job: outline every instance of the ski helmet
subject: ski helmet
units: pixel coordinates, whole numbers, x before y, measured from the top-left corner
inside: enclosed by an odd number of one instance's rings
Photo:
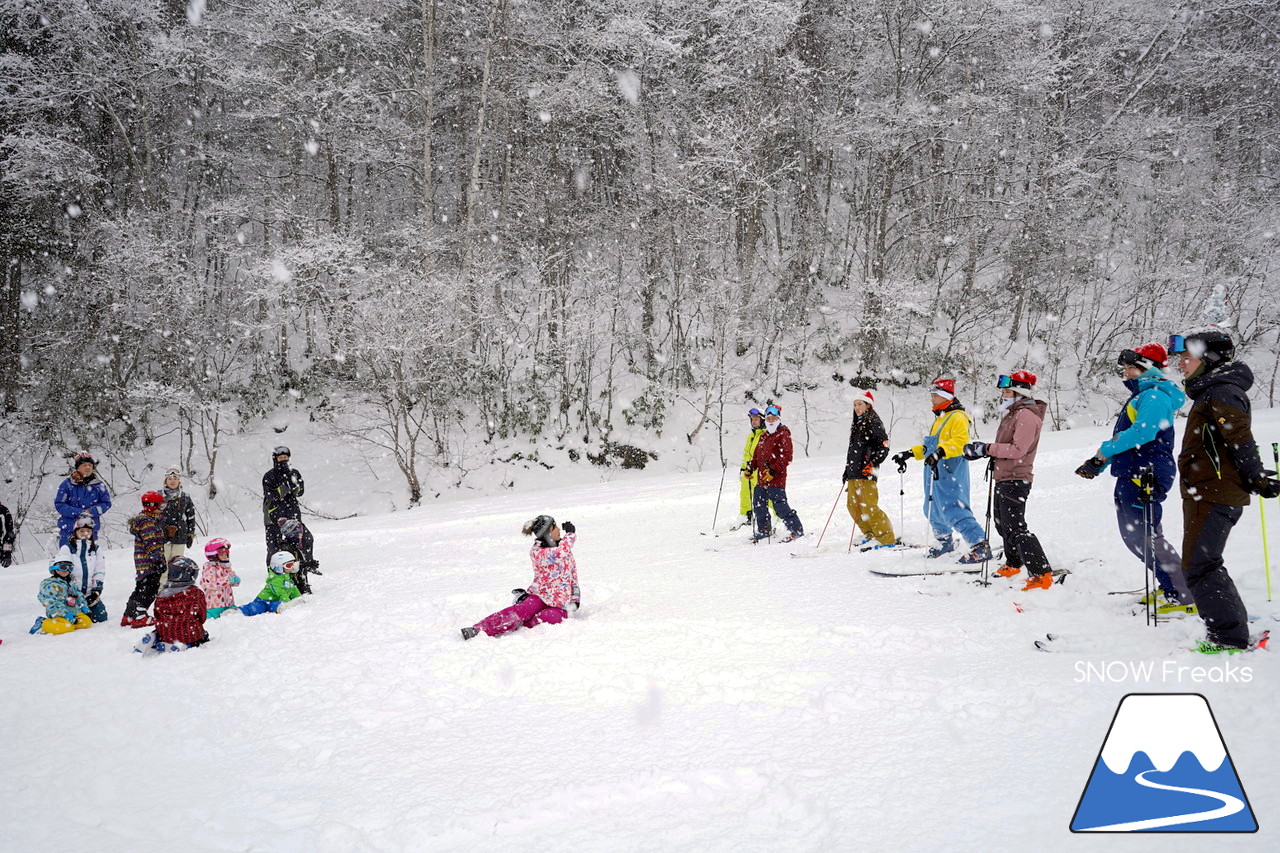
[[[152,490],[143,493],[141,497],[141,501],[144,506],[156,506],[163,505],[166,501],[161,493]]]
[[[280,574],[288,572],[292,572],[296,570],[296,558],[292,553],[285,551],[279,551],[272,555],[270,563],[270,569],[273,573]]]
[[[79,515],[73,525],[73,533],[78,530],[84,528],[89,528],[91,531],[96,529],[96,525],[93,517],[90,513],[84,512]]]
[[[1171,336],[1169,352],[1176,353],[1186,352],[1205,363],[1211,369],[1235,357],[1235,346],[1230,336],[1221,330],[1211,329],[1185,336]]]
[[[1036,375],[1027,370],[1018,370],[1009,375],[998,376],[997,387],[1001,389],[1011,389],[1024,396],[1030,396],[1037,381]]]
[[[74,566],[72,562],[68,560],[56,560],[50,564],[48,571],[51,573],[64,572],[70,572],[74,571]]]
[[[1122,350],[1118,357],[1117,362],[1120,366],[1132,366],[1137,367],[1145,371],[1154,368],[1163,369],[1167,364],[1168,354],[1165,347],[1158,343],[1147,343],[1130,349]]]
[[[191,559],[185,556],[175,556],[169,561],[168,570],[169,582],[174,584],[187,583],[194,583],[199,570],[197,564]]]
[[[218,552],[223,549],[230,551],[231,543],[223,538],[216,538],[209,541],[204,547],[204,551],[206,558],[211,559],[215,558]]]
[[[280,533],[287,538],[293,538],[301,534],[302,524],[298,519],[290,518],[281,518],[277,520],[280,528]]]
[[[290,449],[286,446],[276,446],[272,452],[272,458],[274,458],[282,455],[291,457]]]

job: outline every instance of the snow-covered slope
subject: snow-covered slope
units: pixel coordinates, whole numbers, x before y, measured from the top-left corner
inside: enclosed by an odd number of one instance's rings
[[[1141,569],[1115,533],[1108,481],[1084,482],[1070,474],[1102,437],[1101,429],[1045,435],[1028,515],[1056,565],[1096,557],[1051,591],[1021,594],[1005,580],[981,590],[963,576],[891,579],[870,575],[867,566],[918,556],[846,554],[851,522],[840,506],[819,551],[813,550],[841,483],[842,456],[799,461],[789,474],[789,491],[810,535],[795,547],[745,545],[741,536],[708,537],[720,473],[631,476],[548,491],[437,504],[425,509],[314,525],[323,574],[309,603],[280,616],[225,617],[208,625],[215,642],[189,653],[146,659],[129,652],[139,633],[115,625],[131,586],[130,554],[122,549],[108,553],[108,623],[63,637],[27,636],[45,566],[34,561],[0,572],[0,849],[47,850],[57,841],[91,850],[442,851],[513,849],[614,851],[1065,850],[1109,842],[1070,835],[1067,827],[1121,696],[1132,691],[1200,692],[1208,696],[1262,829],[1256,835],[1214,839],[1220,850],[1276,850],[1280,750],[1273,735],[1278,673],[1272,652],[1220,660],[1182,652],[1199,632],[1194,620],[1152,629],[1130,613],[1131,599],[1104,593],[1142,585]],[[584,611],[569,623],[464,643],[456,630],[503,606],[530,577],[521,523],[541,511],[577,522]],[[1251,609],[1269,625],[1257,508],[1249,507],[1227,548],[1227,562]],[[243,603],[261,583],[262,538],[231,531]],[[1154,662],[1150,679],[1081,682],[1083,662]],[[1048,630],[1099,640],[1096,653],[1043,655],[1031,643]],[[906,477],[906,535],[920,542],[925,536],[918,465]],[[882,503],[899,524],[898,475],[891,471],[881,484]],[[1249,682],[1194,681],[1193,667],[1220,673],[1250,668]],[[1204,838],[1161,836],[1158,850],[1201,850]],[[1280,412],[1259,414],[1259,439],[1280,439]],[[723,529],[737,498],[727,484],[719,513]],[[1176,543],[1182,526],[1173,502],[1165,528]],[[1274,541],[1280,541],[1280,505],[1271,504]],[[974,503],[985,509],[982,480],[975,475]]]

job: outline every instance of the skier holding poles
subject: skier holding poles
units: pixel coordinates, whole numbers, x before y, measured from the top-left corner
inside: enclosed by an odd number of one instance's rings
[[[773,506],[779,518],[787,528],[789,534],[780,541],[786,544],[804,536],[803,526],[797,512],[789,505],[785,491],[787,469],[793,458],[793,445],[789,429],[781,423],[781,408],[776,405],[769,405],[764,409],[766,433],[760,440],[754,452],[749,468],[750,473],[758,478],[753,495],[753,515],[756,531],[750,540],[754,542],[770,539],[772,532],[769,504]]]
[[[991,559],[989,544],[970,507],[970,487],[968,461],[962,457],[963,449],[970,437],[970,422],[968,414],[955,396],[955,383],[953,378],[938,378],[932,384],[930,390],[935,422],[922,444],[894,455],[892,459],[901,468],[912,458],[924,461],[924,487],[926,498],[923,510],[931,525],[936,541],[927,554],[927,558],[937,558],[954,550],[953,531],[957,532],[971,545],[971,551],[960,558],[961,563],[976,564]]]
[[[1051,588],[1054,576],[1038,538],[1028,530],[1025,518],[1025,506],[1032,487],[1034,463],[1047,403],[1033,398],[1036,375],[1024,369],[998,377],[997,386],[1001,392],[1000,407],[1004,412],[993,443],[973,442],[965,445],[963,452],[965,459],[974,460],[990,457],[993,461],[990,474],[994,485],[995,524],[1004,544],[1005,564],[995,573],[1002,577],[1014,577],[1026,566],[1028,577],[1023,591]]]
[[[854,544],[860,547],[889,547],[898,543],[888,517],[880,507],[876,468],[885,461],[888,454],[889,442],[883,422],[875,411],[873,393],[868,390],[859,390],[852,401],[853,413],[846,462],[842,477],[847,486],[847,509],[855,525],[863,534],[863,538]]]
[[[1113,496],[1119,532],[1126,547],[1147,566],[1147,548],[1162,600],[1149,602],[1161,613],[1185,612],[1196,613],[1193,599],[1182,570],[1182,558],[1164,537],[1162,529],[1162,504],[1174,482],[1176,467],[1174,459],[1174,414],[1187,399],[1181,390],[1162,373],[1168,358],[1165,346],[1157,343],[1149,343],[1120,351],[1117,362],[1130,397],[1118,415],[1111,439],[1102,443],[1095,454],[1074,472],[1085,479],[1093,479],[1109,467],[1116,481]],[[1149,493],[1142,490],[1138,472],[1150,466],[1155,486]]]
[[[1186,391],[1192,402],[1178,463],[1183,504],[1184,530],[1183,554],[1185,576],[1208,635],[1196,650],[1209,653],[1249,648],[1247,611],[1221,557],[1230,533],[1250,501],[1250,493],[1269,498],[1280,496],[1280,481],[1264,469],[1251,428],[1251,406],[1247,393],[1254,380],[1248,365],[1235,360],[1235,346],[1229,335],[1216,328],[1185,336],[1175,335],[1170,338],[1169,353],[1177,353]]]

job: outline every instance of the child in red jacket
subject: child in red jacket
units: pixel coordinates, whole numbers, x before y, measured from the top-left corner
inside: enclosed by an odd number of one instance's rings
[[[562,530],[549,515],[541,515],[524,525],[522,532],[536,539],[530,553],[534,571],[534,579],[528,590],[520,589],[512,590],[516,597],[513,605],[489,616],[472,626],[460,629],[464,640],[470,639],[482,632],[494,636],[518,629],[521,625],[531,628],[543,622],[555,625],[579,609],[581,597],[572,549],[576,541],[576,529],[571,521],[564,522]]]
[[[173,557],[168,566],[168,581],[156,598],[154,608],[156,624],[155,632],[144,637],[137,650],[146,653],[148,644],[154,652],[183,650],[201,645],[210,639],[203,626],[206,619],[207,601],[203,591],[195,584],[199,568],[188,556]]]

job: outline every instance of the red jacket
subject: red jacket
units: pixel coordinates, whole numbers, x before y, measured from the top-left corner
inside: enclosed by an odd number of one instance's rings
[[[154,611],[158,638],[165,643],[179,642],[193,644],[205,639],[206,597],[199,587],[193,585],[173,595],[157,597],[154,604]]]
[[[787,467],[793,458],[793,447],[789,428],[781,424],[773,434],[765,432],[756,447],[751,464],[752,469],[759,472],[759,485],[785,488]]]

